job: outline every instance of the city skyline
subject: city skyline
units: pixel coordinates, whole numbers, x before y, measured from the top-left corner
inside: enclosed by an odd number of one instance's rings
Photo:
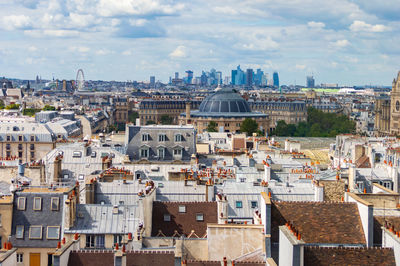
[[[321,5],[315,1],[256,1],[252,2],[230,1],[216,2],[192,1],[188,3],[181,1],[108,1],[104,0],[94,1],[17,1],[5,0],[0,3],[1,10],[0,29],[1,34],[0,47],[2,77],[33,79],[38,74],[45,78],[59,78],[74,79],[79,68],[84,69],[87,80],[149,80],[150,75],[166,83],[175,71],[182,75],[190,68],[196,77],[201,75],[201,71],[213,68],[222,71],[223,77],[230,75],[230,71],[240,64],[243,70],[260,68],[271,77],[274,71],[278,71],[281,84],[305,84],[306,76],[313,74],[317,83],[338,83],[342,85],[360,85],[365,84],[390,85],[399,67],[400,55],[396,49],[399,39],[400,19],[396,15],[399,10],[394,1],[379,2],[375,1],[351,1],[343,0]]]

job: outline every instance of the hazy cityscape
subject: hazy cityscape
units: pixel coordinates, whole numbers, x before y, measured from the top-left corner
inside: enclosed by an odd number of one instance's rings
[[[149,265],[198,266],[257,266],[400,265],[400,58],[398,50],[400,23],[398,2],[391,0],[383,2],[350,0],[328,2],[308,1],[261,1],[101,0],[26,0],[18,1],[0,0],[0,143],[0,266],[145,266]]]

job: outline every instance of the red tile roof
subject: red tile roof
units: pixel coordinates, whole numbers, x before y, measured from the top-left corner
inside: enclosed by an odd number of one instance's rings
[[[302,240],[307,243],[324,243],[347,244],[366,244],[364,232],[356,203],[320,202],[281,202],[273,201],[271,208],[271,235],[272,242],[279,242],[279,226],[289,222],[298,230],[301,235]]]
[[[345,265],[349,266],[370,265],[383,265],[387,266],[392,265],[396,265],[395,260],[394,253],[393,249],[383,248],[338,248],[304,247],[304,265],[316,265],[320,266]]]
[[[153,203],[152,232],[152,236],[157,236],[161,229],[162,234],[168,237],[173,236],[176,230],[179,235],[183,234],[187,236],[191,234],[193,229],[196,235],[201,238],[206,234],[207,228],[207,223],[218,223],[217,202],[160,202],[156,201]],[[204,221],[196,221],[196,215],[201,213],[203,214]],[[179,213],[179,206],[184,206],[186,206],[186,213]],[[170,214],[170,221],[164,221],[164,214]]]
[[[374,216],[374,233],[373,231],[374,244],[382,244],[382,227],[385,226],[385,220],[389,227],[393,226],[395,231],[400,231],[400,217],[394,216]]]

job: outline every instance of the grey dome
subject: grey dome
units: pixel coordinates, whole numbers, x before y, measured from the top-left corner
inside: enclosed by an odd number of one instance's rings
[[[213,94],[205,98],[202,102],[199,108],[199,113],[251,113],[251,110],[246,100],[241,97],[234,89],[224,88],[217,91]]]

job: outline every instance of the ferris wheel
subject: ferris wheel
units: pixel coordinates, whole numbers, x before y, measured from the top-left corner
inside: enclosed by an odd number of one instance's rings
[[[76,80],[75,82],[77,90],[80,91],[84,88],[85,84],[85,82],[84,73],[82,69],[80,69],[77,71]]]

